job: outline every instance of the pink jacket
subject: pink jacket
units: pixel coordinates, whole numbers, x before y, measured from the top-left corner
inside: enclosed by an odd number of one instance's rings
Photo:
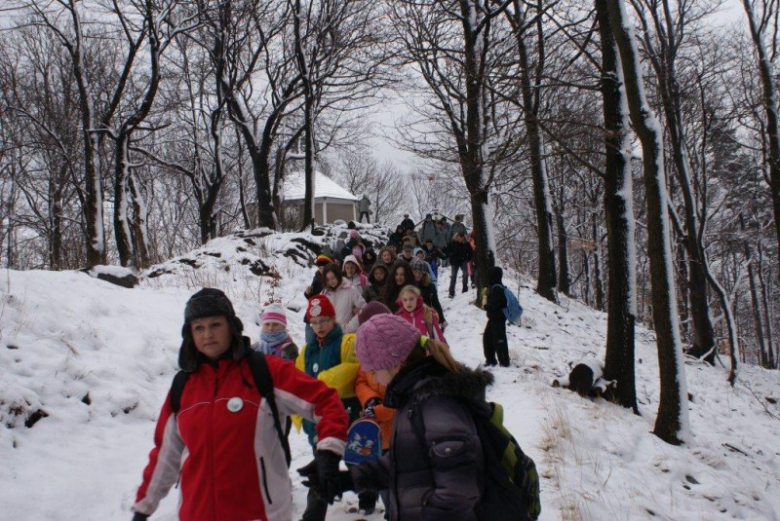
[[[429,307],[432,319],[432,323],[429,327],[424,320],[424,303],[421,295],[417,299],[417,305],[413,312],[406,311],[401,302],[400,297],[396,302],[399,309],[394,313],[400,316],[413,325],[421,334],[442,342],[447,343],[439,324],[437,311]]]

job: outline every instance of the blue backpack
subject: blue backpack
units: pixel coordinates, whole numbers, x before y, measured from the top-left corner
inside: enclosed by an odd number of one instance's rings
[[[523,312],[523,309],[514,293],[506,286],[498,284],[497,285],[503,287],[504,294],[507,301],[507,306],[502,310],[508,322],[518,324]]]

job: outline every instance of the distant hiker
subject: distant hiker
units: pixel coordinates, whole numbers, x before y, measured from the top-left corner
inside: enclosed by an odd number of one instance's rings
[[[261,323],[260,342],[252,347],[266,355],[273,355],[289,361],[294,361],[298,355],[298,347],[290,336],[287,330],[287,322],[286,313],[283,307],[277,304],[271,304],[266,307],[261,315]]]
[[[397,257],[388,245],[380,250],[379,257],[376,262],[384,265],[389,269],[395,261]]]
[[[368,303],[375,301],[380,301],[382,297],[382,292],[387,282],[389,270],[384,264],[378,263],[371,270],[368,277],[368,283],[362,294],[364,300]]]
[[[404,214],[404,218],[401,223],[400,225],[403,229],[404,234],[405,233],[409,230],[414,230],[415,226],[414,221],[410,218],[409,214]]]
[[[435,284],[437,283],[437,278],[430,264],[426,260],[426,254],[424,249],[420,247],[414,248],[414,259],[410,262],[410,266],[414,269],[414,262],[417,261],[421,262],[423,268],[430,277],[432,282]]]
[[[404,260],[405,262],[410,263],[414,258],[414,247],[406,242],[402,249],[401,255],[399,253],[398,259]]]
[[[403,225],[399,225],[393,233],[389,236],[387,245],[394,244],[398,248],[402,247],[403,243],[403,238],[405,234],[405,230]]]
[[[434,241],[434,245],[442,254],[441,256],[442,260],[441,265],[445,267],[449,265],[449,262],[443,254],[449,241],[450,225],[447,223],[446,218],[442,217],[436,224],[436,233]]]
[[[420,261],[414,261],[411,266],[414,279],[414,284],[420,289],[423,300],[425,304],[433,308],[437,313],[440,326],[443,332],[447,325],[444,315],[443,309],[440,302],[436,285],[432,281],[428,273],[422,265]]]
[[[467,236],[468,231],[463,221],[465,215],[461,214],[455,215],[455,221],[450,227],[448,232],[447,243],[451,242],[458,233],[462,233]]]
[[[432,218],[432,214],[428,213],[425,217],[421,226],[419,237],[421,245],[423,244],[428,240],[434,241],[436,234],[436,225]]]
[[[357,258],[358,261],[362,261],[362,257],[366,247],[363,244],[362,239],[357,229],[351,229],[348,233],[349,238],[340,252],[341,254],[341,259],[345,259],[346,257],[351,255]]]
[[[344,280],[342,273],[338,266],[334,264],[329,264],[324,271],[324,278],[325,286],[321,294],[328,297],[336,310],[336,315],[337,321],[344,330],[345,333],[354,333],[357,329],[358,324],[357,319],[357,313],[366,303],[362,296],[362,291],[358,285],[354,285],[348,281]]]
[[[440,249],[436,246],[432,240],[428,239],[421,247],[425,255],[424,259],[430,266],[434,275],[434,279],[438,277],[438,264],[440,259],[444,256]]]
[[[451,277],[449,289],[449,297],[454,299],[458,270],[462,271],[462,293],[468,292],[468,283],[467,262],[471,259],[472,253],[471,247],[469,246],[463,233],[459,233],[454,236],[453,242],[449,243],[445,252],[450,262],[451,270]]]
[[[389,520],[475,520],[484,481],[481,472],[485,465],[482,446],[474,419],[474,409],[484,409],[485,416],[490,416],[490,405],[485,402],[485,387],[494,381],[491,375],[480,370],[472,371],[453,359],[446,345],[431,339],[423,339],[418,331],[399,317],[382,314],[374,316],[360,326],[355,347],[362,370],[372,375],[376,383],[387,386],[383,404],[396,410],[388,454],[353,467],[348,474],[342,472],[343,484],[358,491],[389,489]],[[316,488],[320,485],[315,480],[308,482]]]
[[[413,247],[417,247],[419,244],[419,240],[416,233],[415,234],[414,229],[407,229],[404,236],[402,241],[404,245],[409,244]]]
[[[368,284],[367,278],[362,269],[360,263],[356,257],[352,255],[348,255],[343,259],[342,268],[343,280],[349,281],[352,285],[357,287],[361,293]]]
[[[405,286],[414,283],[414,279],[410,265],[406,261],[399,259],[391,266],[389,276],[383,292],[381,301],[394,313],[398,308],[397,300],[401,289]]]
[[[487,273],[488,278],[487,299],[485,307],[488,319],[483,335],[483,350],[487,366],[494,366],[498,363],[503,367],[508,367],[510,363],[506,332],[506,317],[504,311],[508,304],[504,291],[502,278],[503,270],[497,266],[492,266]]]
[[[361,405],[355,396],[355,382],[359,367],[355,353],[355,334],[345,334],[337,320],[337,312],[332,303],[324,294],[310,298],[307,308],[306,315],[313,330],[313,334],[302,347],[295,364],[296,368],[307,375],[317,379],[336,391],[341,399],[340,407],[343,418],[352,421],[358,417]],[[308,521],[325,521],[328,505],[333,503],[332,496],[316,493],[310,490],[307,499],[307,507],[301,519]],[[322,457],[319,449],[319,426],[316,419],[308,417],[301,423],[315,452],[315,459],[298,472],[305,474],[315,474]],[[296,425],[300,425],[300,418],[294,418]],[[334,464],[338,469],[338,458]]]
[[[307,299],[314,295],[318,294],[321,292],[324,285],[323,272],[326,265],[333,263],[333,259],[326,255],[321,254],[316,258],[315,263],[317,269],[310,285],[305,288],[304,295]]]
[[[414,326],[421,334],[439,341],[447,343],[440,328],[438,315],[435,310],[424,303],[420,290],[417,286],[410,284],[402,288],[399,294],[398,302],[398,308],[394,315],[399,316]]]
[[[370,223],[370,217],[371,211],[370,209],[371,203],[367,195],[363,195],[358,204],[359,218],[358,222],[362,222],[363,216],[365,215],[367,223]]]
[[[364,272],[369,272],[378,259],[377,260],[377,255],[373,248],[367,247],[363,254],[362,265]]]
[[[181,488],[176,518],[185,521],[219,521],[228,519],[293,520],[293,488],[287,471],[289,450],[281,426],[288,415],[297,414],[316,423],[317,476],[321,483],[321,494],[331,503],[338,490],[338,465],[345,448],[347,416],[336,392],[320,381],[297,370],[294,365],[273,356],[265,357],[249,348],[249,338],[242,336],[243,326],[227,296],[221,290],[206,288],[194,294],[186,304],[178,362],[181,368],[158,417],[152,450],[133,507],[135,521],[148,520],[174,484]],[[256,374],[264,376],[263,383],[276,391],[258,391]]]

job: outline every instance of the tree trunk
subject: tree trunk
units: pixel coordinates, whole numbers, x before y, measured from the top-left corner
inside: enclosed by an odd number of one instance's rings
[[[63,190],[67,177],[67,166],[64,165],[60,167],[58,176],[54,182],[50,181],[50,220],[49,261],[52,270],[57,271],[62,270],[62,220]]]
[[[148,233],[147,222],[147,208],[136,177],[131,172],[128,176],[128,188],[132,206],[131,235],[133,240],[134,264],[139,269],[144,269],[150,266]]]
[[[595,289],[595,308],[601,311],[605,311],[605,306],[604,302],[605,298],[602,278],[601,263],[601,243],[599,235],[598,222],[595,213],[592,217],[592,238],[594,245],[593,255],[594,273],[593,277]],[[623,160],[624,165],[623,168],[626,168],[625,161]],[[621,178],[626,174],[623,171]],[[618,84],[613,82],[615,86]],[[632,283],[636,284],[636,280]]]
[[[533,72],[538,79],[540,70],[543,65],[543,58],[541,57],[536,71],[532,71],[523,32],[526,21],[520,19],[522,9],[519,0],[514,2],[514,12],[517,19],[510,19],[513,25],[520,63],[521,84],[523,115],[526,129],[533,186],[534,199],[537,222],[538,254],[538,263],[537,293],[553,302],[558,302],[557,288],[558,284],[556,272],[553,238],[553,214],[550,203],[549,183],[544,162],[544,149],[538,119],[540,104],[538,86],[534,85]],[[537,20],[537,30],[541,31],[541,12]],[[539,52],[543,57],[543,49]]]
[[[780,87],[774,75],[770,61],[771,57],[766,48],[763,41],[764,35],[756,20],[756,16],[751,0],[743,0],[743,4],[748,20],[751,35],[758,58],[758,72],[762,84],[764,108],[766,112],[769,149],[769,177],[775,224],[775,229],[779,248],[780,246],[780,136],[779,115],[780,107],[777,100],[777,92]],[[770,15],[776,22],[776,13]]]
[[[688,440],[689,432],[687,393],[682,348],[679,334],[676,293],[673,277],[668,210],[667,206],[668,196],[665,184],[663,135],[662,128],[654,114],[650,111],[644,90],[643,78],[631,22],[626,13],[623,0],[615,0],[607,3],[610,23],[619,50],[624,76],[626,93],[632,125],[642,145],[643,155],[643,173],[647,204],[647,226],[653,311],[661,379],[660,400],[654,431],[659,438],[671,444],[680,444]]]
[[[120,134],[116,140],[114,178],[114,210],[113,221],[117,250],[121,266],[129,266],[133,257],[133,252],[130,240],[131,234],[128,219],[127,186],[126,178],[127,162],[127,143],[129,136],[125,134]]]
[[[630,158],[630,150],[628,121],[623,109],[626,105],[622,88],[622,74],[614,35],[610,26],[606,0],[595,0],[601,42],[602,60],[602,76],[601,87],[605,128],[604,136],[606,157],[604,203],[607,231],[608,280],[607,315],[607,334],[604,378],[617,381],[616,397],[619,404],[638,413],[635,385],[635,335],[636,297],[634,216],[632,207],[633,193]],[[593,234],[596,241],[596,226],[594,217]]]
[[[761,288],[762,298],[764,313],[764,321],[766,324],[766,342],[768,354],[768,365],[773,368],[778,368],[778,354],[774,338],[774,328],[771,320],[770,305],[766,283],[763,273],[763,248],[761,240],[759,239],[757,248],[758,258],[758,277]]]
[[[558,210],[556,214],[556,221],[558,234],[559,270],[559,290],[566,295],[570,297],[571,287],[569,273],[567,244],[568,240],[564,214],[565,210],[565,205],[564,201],[565,195],[565,190],[561,182],[558,206]]]

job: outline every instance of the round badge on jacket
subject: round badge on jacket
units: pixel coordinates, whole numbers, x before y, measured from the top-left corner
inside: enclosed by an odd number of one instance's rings
[[[231,412],[235,413],[239,411],[243,408],[243,400],[238,397],[234,397],[227,401],[227,409]]]

